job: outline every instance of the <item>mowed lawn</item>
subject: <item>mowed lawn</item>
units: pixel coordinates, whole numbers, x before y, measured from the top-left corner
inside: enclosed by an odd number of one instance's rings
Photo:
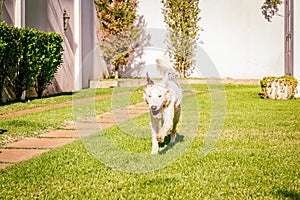
[[[165,146],[160,149],[162,153],[149,157],[151,146],[148,114],[143,115],[131,121],[115,126],[71,144],[51,151],[40,156],[18,164],[0,171],[0,199],[173,199],[300,199],[300,100],[277,101],[260,98],[258,94],[260,90],[260,86],[236,85],[226,85],[224,93],[217,94],[220,87],[208,89],[206,85],[191,85],[195,95],[189,95],[184,98],[183,105],[183,113],[178,131],[180,136],[177,143],[173,146]],[[57,118],[56,113],[60,116],[68,116],[64,119],[70,121],[72,109],[68,108],[62,108],[55,111],[38,113],[39,118],[45,117],[49,120],[50,126],[59,127],[60,123],[50,118]],[[112,104],[106,99],[96,103],[97,113],[108,111]],[[145,169],[139,168],[141,160],[124,160],[124,155],[130,152],[145,158],[142,164]],[[221,133],[214,135],[209,151],[204,154],[202,150],[207,143],[207,133]],[[131,98],[132,104],[141,101],[141,91],[137,91]],[[107,153],[109,148],[120,150],[121,154]],[[128,162],[132,167],[136,163],[138,171],[127,167]],[[154,168],[156,160],[164,164]],[[25,119],[30,121],[30,114]],[[2,126],[7,122],[1,120]],[[12,126],[11,121],[6,121]],[[47,128],[47,123],[42,125]],[[110,147],[106,148],[109,142]]]

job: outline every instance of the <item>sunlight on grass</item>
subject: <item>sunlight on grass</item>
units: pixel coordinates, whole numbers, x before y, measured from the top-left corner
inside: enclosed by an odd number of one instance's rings
[[[0,146],[4,145],[7,143],[19,140],[28,137],[35,137],[44,132],[53,129],[60,129],[64,127],[66,121],[74,120],[74,109],[72,109],[72,105],[67,106],[20,116],[0,119],[0,129],[7,130],[4,134],[0,134]],[[96,107],[96,112],[92,113],[88,113],[88,115],[97,115],[111,111],[112,106],[112,97],[108,97],[103,99],[97,100],[93,99],[96,97],[111,94],[115,91],[112,88],[108,89],[103,89],[83,90],[74,94],[73,99],[86,100],[82,109],[81,115],[89,111],[90,106]],[[0,106],[2,114],[9,112],[16,112],[22,110],[31,109],[35,107],[41,107],[55,104],[56,103],[72,102],[72,95],[63,95],[62,96],[58,96],[40,99],[35,99],[29,102],[23,103],[19,102]],[[142,101],[141,91],[136,91],[131,94],[130,91],[134,91],[134,88],[128,88],[127,90],[123,89],[119,92],[130,92],[126,95],[123,95],[121,99],[125,97],[130,97],[129,104],[137,103]],[[92,97],[92,101],[90,101],[85,99]]]
[[[300,173],[299,169],[300,157],[300,100],[276,101],[259,98],[260,86],[226,85],[226,117],[222,133],[214,147],[206,156],[201,156],[200,151],[210,126],[212,111],[211,96],[209,92],[202,92],[208,88],[203,85],[192,85],[193,90],[198,91],[196,97],[197,105],[188,105],[192,108],[197,106],[199,110],[199,127],[193,127],[193,116],[187,120],[185,125],[180,124],[179,131],[186,127],[189,130],[198,130],[194,139],[180,156],[163,168],[146,173],[126,173],[107,166],[94,157],[92,153],[101,154],[101,151],[90,152],[82,141],[78,141],[58,149],[53,150],[40,156],[15,165],[0,171],[0,198],[7,199],[140,199],[146,198],[151,199],[300,199]],[[134,137],[127,132],[136,131],[131,127],[126,125],[127,133],[118,126],[107,129],[87,139],[96,147],[108,141],[113,147],[129,152],[148,155],[151,148],[151,141],[146,137],[149,118],[146,114],[131,121],[137,126],[144,127],[143,138]],[[46,113],[41,113],[35,119],[37,123],[45,122],[46,116],[51,123],[56,124],[57,116]],[[166,155],[171,155],[171,151],[152,157],[148,156],[150,165],[145,167],[151,168],[151,161],[155,162],[155,157],[169,159]],[[114,155],[112,150],[107,156],[125,163],[126,159],[119,154]],[[19,121],[17,125],[21,127],[28,127],[27,123]],[[175,153],[182,143],[179,142],[172,149]],[[13,122],[5,121],[6,126],[13,126]],[[61,111],[57,108],[56,112],[62,114],[68,110]],[[141,97],[141,93],[137,91],[137,96]],[[44,120],[37,120],[44,115]],[[110,103],[104,103],[105,107]],[[104,141],[99,137],[105,137]]]

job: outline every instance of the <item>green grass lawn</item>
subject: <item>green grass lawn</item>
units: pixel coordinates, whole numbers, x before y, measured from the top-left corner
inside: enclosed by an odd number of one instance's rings
[[[0,119],[0,129],[8,131],[3,134],[0,134],[0,147],[7,143],[19,140],[28,137],[36,137],[46,131],[54,129],[62,129],[67,121],[74,120],[74,111],[71,106],[64,106],[66,107],[57,108],[20,116]],[[142,94],[141,90],[134,88],[127,88],[125,89],[117,89],[115,90],[111,89],[83,90],[74,94],[73,96],[69,94],[38,99],[34,99],[28,102],[21,102],[11,103],[7,105],[0,105],[0,114],[10,113],[30,109],[68,102],[88,98],[92,98],[103,95],[112,94],[112,97],[105,98],[100,100],[92,101],[96,109],[96,114],[98,115],[111,110],[112,99],[118,99],[125,104],[133,104],[142,101]],[[123,95],[116,97],[114,97],[120,93]],[[125,91],[130,93],[124,94]],[[89,102],[86,103],[88,106]]]
[[[0,115],[6,114],[19,111],[21,110],[32,109],[46,106],[50,106],[55,104],[59,104],[72,101],[72,92],[66,92],[68,93],[63,93],[58,95],[54,95],[41,98],[31,98],[25,101],[17,102],[13,102],[1,103],[0,101]],[[113,89],[97,89],[96,91],[94,90],[96,96],[110,94],[112,93]],[[76,92],[75,95],[79,95]]]
[[[53,150],[40,156],[18,164],[0,171],[0,199],[151,199],[300,199],[300,172],[299,168],[300,158],[300,100],[277,101],[259,98],[260,86],[225,85],[226,91],[225,114],[224,123],[220,136],[215,138],[213,148],[206,154],[201,153],[201,149],[205,143],[207,134],[213,128],[213,124],[223,117],[222,107],[223,103],[211,99],[218,96],[215,90],[206,91],[206,85],[192,85],[193,90],[200,91],[196,96],[184,97],[183,114],[178,131],[183,139],[171,147],[163,147],[160,154],[150,157],[151,143],[149,128],[149,118],[147,114],[141,116],[131,121],[110,128],[91,136],[58,149]],[[26,123],[30,123],[43,117],[47,118],[50,122],[44,122],[45,127],[60,124],[55,117],[60,116],[65,119],[72,119],[72,108],[61,108],[55,110],[29,115]],[[97,114],[111,109],[111,100],[106,99],[95,103]],[[134,103],[138,102],[141,97],[141,92],[137,92],[130,97],[125,98],[127,102]],[[131,157],[138,160],[127,160],[126,154],[140,155],[144,158],[143,162],[136,157]],[[24,131],[32,132],[34,128],[28,124],[22,124]],[[133,168],[126,168],[126,165],[136,167],[136,174]],[[11,126],[18,130],[14,123],[10,122]],[[146,170],[142,173],[137,173],[143,171],[140,167],[144,166]],[[108,154],[101,153],[109,150],[113,150]],[[20,120],[24,118],[13,118],[10,120]],[[2,124],[10,123],[1,119]],[[137,162],[137,166],[132,165]]]

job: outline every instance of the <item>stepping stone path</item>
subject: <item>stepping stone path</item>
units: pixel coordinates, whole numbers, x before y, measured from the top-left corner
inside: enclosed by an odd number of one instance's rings
[[[90,135],[99,131],[113,126],[118,123],[123,122],[149,112],[148,106],[144,102],[133,105],[131,105],[125,108],[116,110],[112,112],[107,112],[100,115],[90,121],[84,122],[68,122],[65,126],[63,130],[54,130],[47,133],[42,134],[37,138],[29,138],[5,145],[4,147],[0,148],[0,169],[2,169],[12,165],[15,163],[23,161],[39,155],[48,151],[55,148],[58,148],[80,139],[79,132],[81,137]],[[34,109],[26,110],[8,114],[0,115],[0,119],[3,118],[14,117],[41,111],[67,106],[71,106],[74,102],[64,102],[66,103],[52,105]],[[111,94],[96,97],[95,100],[100,100],[112,96]],[[120,96],[129,93],[124,91],[124,93],[114,94],[114,96]],[[187,96],[195,94],[195,93],[188,92],[183,94],[183,96]],[[195,92],[197,93],[208,92],[206,91],[202,91],[200,92]],[[88,101],[88,100],[83,100],[83,102]]]
[[[98,132],[102,129],[108,128],[115,125],[120,122],[123,122],[131,118],[137,117],[145,113],[149,112],[147,105],[144,103],[139,103],[134,105],[129,106],[126,108],[117,110],[110,112],[104,113],[96,117],[96,121],[97,127],[95,127],[94,131],[91,131],[90,123],[82,123],[68,122],[66,125],[64,130],[56,130],[45,133],[41,135],[37,138],[29,138],[5,145],[0,151],[0,169],[2,169],[12,165],[15,163],[23,161],[39,155],[43,153],[47,152],[52,149],[61,147],[75,141],[79,140],[78,127],[75,126],[80,126],[80,136],[89,135]],[[21,115],[26,113],[17,113]]]

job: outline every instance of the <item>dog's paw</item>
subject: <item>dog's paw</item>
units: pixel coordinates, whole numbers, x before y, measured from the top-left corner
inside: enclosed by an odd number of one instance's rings
[[[161,143],[164,142],[164,136],[162,135],[157,135],[156,138],[157,141]]]
[[[175,143],[176,139],[176,132],[175,134],[171,134],[170,139],[170,143]]]
[[[158,154],[158,150],[153,150],[152,149],[151,154],[154,155]]]

